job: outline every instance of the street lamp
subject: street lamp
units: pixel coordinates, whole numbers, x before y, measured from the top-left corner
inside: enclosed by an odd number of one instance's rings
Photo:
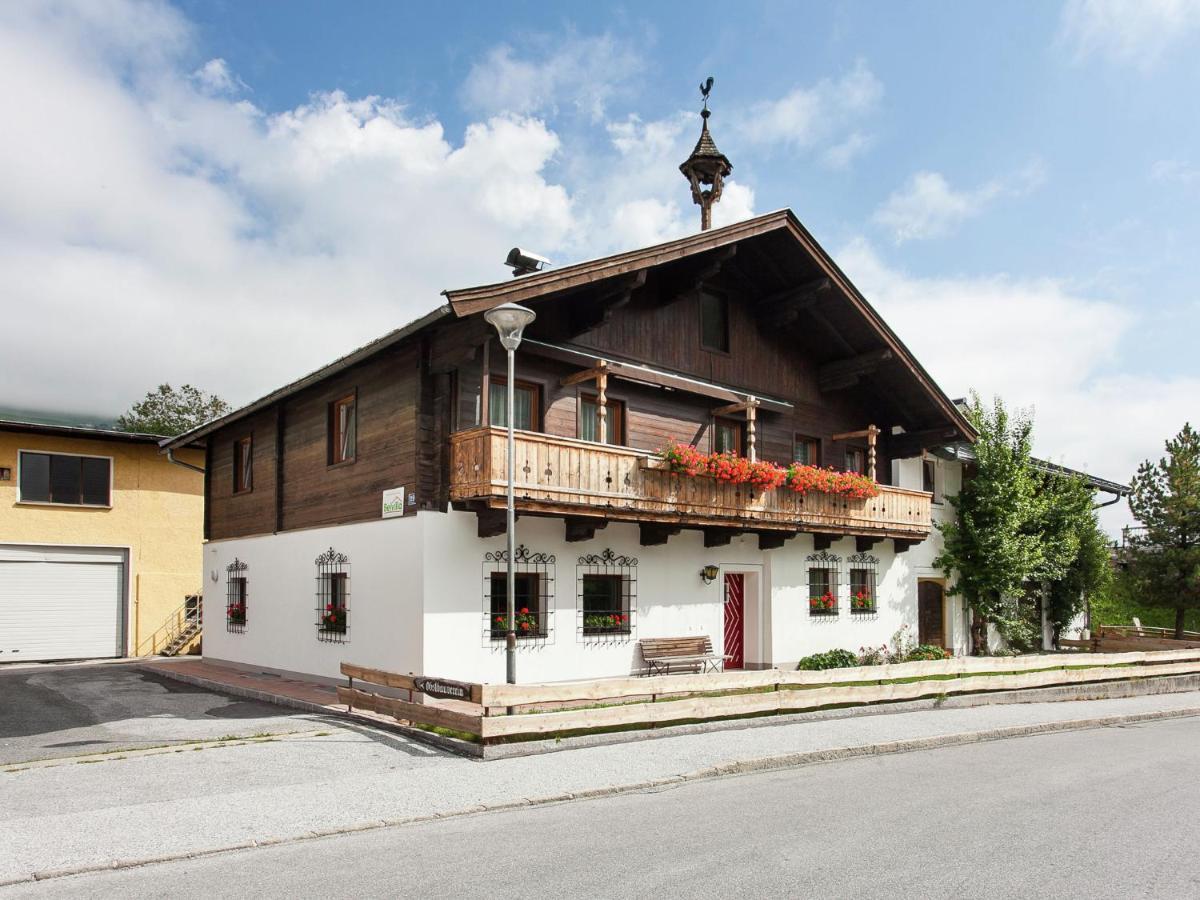
[[[490,310],[484,314],[484,319],[496,328],[501,344],[507,352],[507,398],[506,411],[507,433],[507,487],[506,522],[507,544],[507,610],[506,663],[507,683],[516,684],[515,575],[515,561],[514,444],[514,402],[515,352],[521,341],[524,328],[534,321],[536,315],[532,310],[513,303],[506,303]]]

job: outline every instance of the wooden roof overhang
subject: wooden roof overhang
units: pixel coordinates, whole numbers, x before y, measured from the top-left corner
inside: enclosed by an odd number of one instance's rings
[[[614,306],[622,305],[651,278],[668,283],[677,296],[716,280],[750,298],[760,322],[770,331],[785,333],[818,365],[822,392],[859,386],[898,410],[910,433],[937,433],[939,442],[973,441],[976,435],[968,420],[790,210],[782,210],[670,242],[491,285],[443,292],[457,318],[467,318],[505,302],[528,303],[548,320],[563,314],[606,317]],[[731,387],[728,402],[745,401],[748,392]],[[762,398],[764,410],[771,410],[768,398]],[[536,323],[531,338],[539,335]]]

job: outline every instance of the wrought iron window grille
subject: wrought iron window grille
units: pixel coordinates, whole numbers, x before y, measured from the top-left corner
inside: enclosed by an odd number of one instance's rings
[[[316,621],[317,637],[319,641],[333,643],[345,643],[349,641],[350,565],[348,556],[331,547],[315,559],[316,573]]]
[[[836,617],[839,613],[841,557],[823,550],[806,556],[808,589],[808,608],[811,617]]]
[[[533,551],[522,544],[516,547],[513,556],[516,579],[516,615],[514,624],[519,648],[534,648],[553,643],[554,634],[555,584],[556,560],[555,555]],[[482,565],[482,639],[484,647],[499,650],[505,648],[508,630],[507,613],[507,549],[485,552]]]
[[[588,643],[624,643],[632,640],[636,631],[638,558],[617,554],[609,548],[597,553],[579,557],[577,563],[576,640]]]
[[[227,601],[226,608],[226,630],[230,633],[243,633],[246,627],[247,619],[248,582],[247,575],[248,565],[236,557],[226,568]]]
[[[847,558],[849,573],[849,603],[852,616],[869,616],[878,614],[878,602],[877,591],[879,558],[865,552],[859,552]]]

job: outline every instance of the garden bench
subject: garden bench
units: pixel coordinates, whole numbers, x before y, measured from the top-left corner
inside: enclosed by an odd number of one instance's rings
[[[659,638],[641,639],[639,643],[646,668],[645,674],[669,674],[674,669],[685,669],[692,672],[721,671],[726,660],[732,657],[715,654],[711,640],[708,636],[693,636],[689,637]]]

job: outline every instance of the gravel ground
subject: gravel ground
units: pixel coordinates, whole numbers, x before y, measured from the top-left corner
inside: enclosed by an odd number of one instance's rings
[[[462,759],[388,733],[342,723],[305,724],[323,731],[234,746],[189,748],[152,755],[0,772],[0,882],[26,877],[35,872],[218,849],[252,841],[276,841],[390,821],[667,778],[741,760],[1058,721],[1200,708],[1200,694],[1183,693],[1122,699],[935,710],[670,737],[487,762]]]

